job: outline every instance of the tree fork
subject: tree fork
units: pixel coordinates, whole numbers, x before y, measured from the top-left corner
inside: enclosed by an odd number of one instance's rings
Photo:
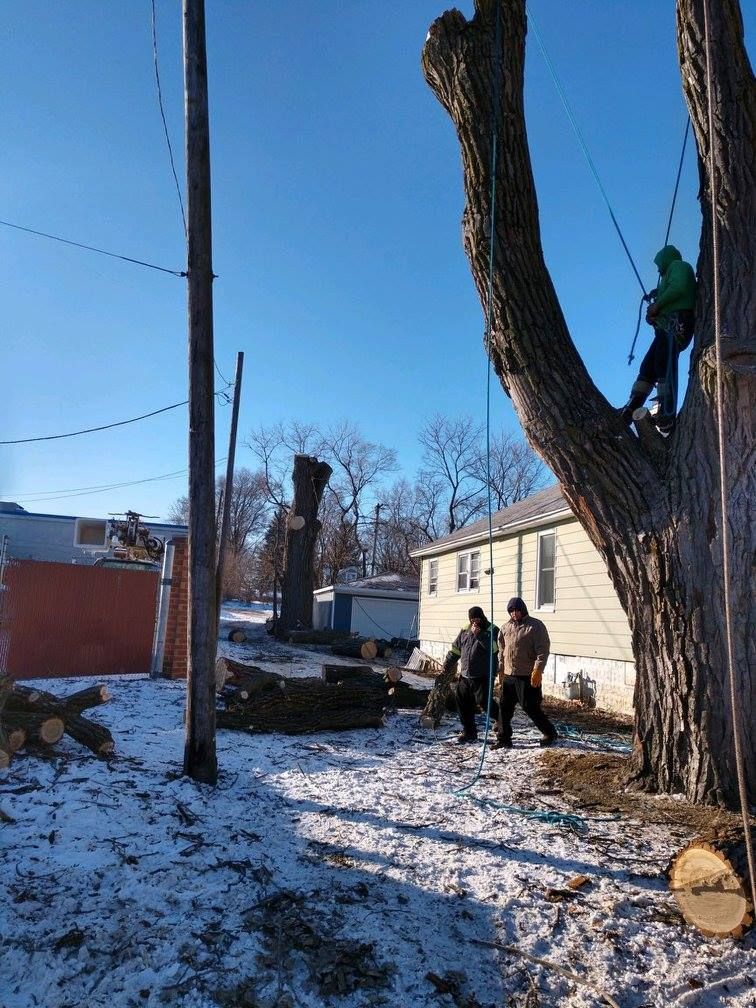
[[[640,785],[652,790],[683,790],[692,801],[735,804],[736,796],[731,714],[727,694],[725,645],[721,616],[721,547],[718,542],[716,436],[712,358],[710,227],[704,222],[699,269],[701,277],[692,370],[683,413],[665,451],[629,432],[591,380],[569,334],[543,257],[536,197],[524,123],[523,86],[526,21],[524,0],[500,0],[501,49],[494,54],[496,0],[476,0],[474,17],[468,22],[458,11],[449,11],[432,24],[423,52],[423,69],[428,83],[453,120],[460,141],[466,200],[463,222],[464,245],[482,303],[486,305],[492,180],[495,191],[492,363],[517,412],[529,442],[558,477],[571,508],[603,558],[630,625],[637,674],[634,773]],[[738,631],[735,647],[751,798],[756,798],[756,697],[748,666],[756,667],[748,627],[752,622],[749,501],[756,498],[753,419],[756,414],[754,294],[749,273],[756,222],[752,149],[756,118],[756,92],[742,37],[742,24],[736,0],[724,0],[718,7],[714,26],[718,144],[721,176],[715,185],[723,248],[722,261],[732,299],[722,317],[729,340],[725,361],[728,464],[732,474],[727,521],[739,532],[732,562],[733,601]],[[684,84],[699,147],[703,150],[707,126],[701,0],[678,0],[678,36]],[[502,72],[496,120],[499,143],[496,179],[490,177],[493,73]],[[705,162],[699,161],[704,199],[710,191]]]

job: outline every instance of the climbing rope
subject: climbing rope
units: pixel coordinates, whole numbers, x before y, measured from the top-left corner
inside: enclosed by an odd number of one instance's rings
[[[577,138],[587,163],[605,203],[611,219],[626,255],[645,298],[647,292],[618,222],[611,204],[579,126],[576,120],[554,65],[546,48],[536,20],[530,8],[526,7],[528,21],[532,26],[538,44],[563,106]]]
[[[703,1],[708,123],[710,194],[712,239],[712,278],[716,371],[716,392],[718,440],[723,580],[727,664],[733,731],[733,738],[739,794],[751,888],[752,908],[756,910],[756,877],[748,809],[748,803],[742,747],[742,729],[735,687],[735,672],[730,584],[729,529],[727,514],[727,469],[725,452],[721,336],[720,281],[719,246],[715,183],[716,169],[711,47],[709,17],[709,0]]]
[[[500,96],[502,71],[501,58],[501,0],[496,0],[494,43],[492,58],[491,153],[491,175],[489,221],[489,240],[485,343],[486,353],[486,457],[489,581],[490,586],[489,669],[484,738],[478,765],[472,780],[468,784],[453,793],[462,798],[479,780],[486,754],[490,729],[490,713],[493,694],[494,640],[494,574],[493,563],[492,500],[490,471],[491,437],[491,354],[493,323],[493,290],[495,255],[496,191],[496,180],[498,145],[498,111]]]

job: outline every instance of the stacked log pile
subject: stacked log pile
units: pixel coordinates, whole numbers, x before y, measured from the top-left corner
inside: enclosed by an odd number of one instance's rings
[[[223,657],[218,663],[216,681],[223,681],[220,698],[224,705],[216,711],[217,727],[258,732],[281,732],[287,734],[300,734],[329,730],[348,730],[367,727],[382,727],[385,709],[394,706],[424,707],[427,691],[416,691],[403,684],[397,694],[399,682],[363,667],[324,666],[321,677],[288,679],[277,673],[237,663]]]
[[[66,734],[98,756],[110,756],[114,749],[113,738],[108,729],[82,715],[82,711],[100,705],[110,699],[110,694],[105,685],[90,686],[64,697],[13,682],[8,677],[0,680],[0,768],[7,768],[14,753],[29,744],[42,748],[52,746]]]

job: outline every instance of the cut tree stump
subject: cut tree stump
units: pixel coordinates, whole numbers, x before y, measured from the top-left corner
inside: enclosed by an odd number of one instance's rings
[[[378,647],[375,641],[371,639],[358,639],[356,640],[335,644],[331,646],[332,653],[338,656],[356,658],[370,661],[376,658],[378,654]]]
[[[734,830],[728,834],[710,835],[695,839],[673,859],[669,872],[670,888],[686,921],[696,927],[707,937],[740,938],[753,923],[754,911],[750,896],[750,883],[743,830]],[[756,830],[752,830],[752,835],[756,842]]]

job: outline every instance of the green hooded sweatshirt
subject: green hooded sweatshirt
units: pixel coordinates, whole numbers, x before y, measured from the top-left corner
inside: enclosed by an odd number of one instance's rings
[[[671,313],[684,309],[694,309],[696,294],[696,281],[694,271],[690,264],[682,260],[679,250],[674,245],[667,245],[658,252],[654,260],[660,274],[660,282],[656,292],[655,303],[659,310],[657,321],[663,325]]]

